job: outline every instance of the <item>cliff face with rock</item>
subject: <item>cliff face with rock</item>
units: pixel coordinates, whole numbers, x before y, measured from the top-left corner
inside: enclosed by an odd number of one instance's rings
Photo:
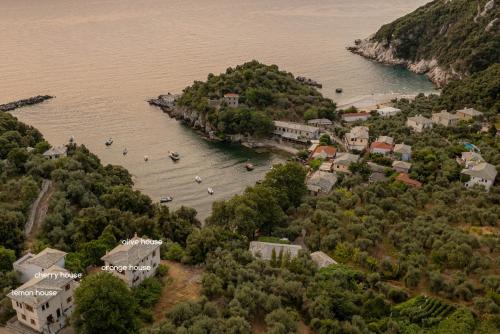
[[[372,36],[363,40],[357,40],[354,46],[347,48],[355,53],[382,63],[394,65],[401,65],[416,73],[425,74],[439,87],[443,87],[454,79],[462,79],[474,73],[485,70],[491,65],[499,62],[500,39],[499,34],[499,7],[495,0],[435,0],[421,7],[415,11],[389,24],[383,26]]]

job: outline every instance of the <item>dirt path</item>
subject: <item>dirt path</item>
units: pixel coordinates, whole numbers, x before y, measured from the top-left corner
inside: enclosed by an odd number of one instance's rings
[[[184,301],[192,301],[198,299],[201,293],[201,278],[203,271],[202,269],[189,266],[186,266],[176,262],[166,260],[162,260],[162,264],[168,265],[169,269],[168,274],[170,282],[165,285],[160,299],[154,309],[154,315],[155,323],[157,323],[164,319],[167,311],[175,304]]]
[[[50,180],[44,180],[39,196],[35,201],[31,210],[30,215],[26,223],[25,232],[27,236],[26,244],[28,249],[31,249],[31,247],[35,241],[38,234],[40,230],[42,222],[46,217],[50,200],[55,190]]]

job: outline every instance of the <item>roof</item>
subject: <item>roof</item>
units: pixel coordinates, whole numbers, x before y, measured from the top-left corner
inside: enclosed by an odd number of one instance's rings
[[[461,158],[466,162],[483,162],[485,161],[481,154],[474,152],[466,151],[468,152],[462,152]]]
[[[383,142],[389,144],[391,144],[391,146],[394,142],[394,138],[389,136],[379,136],[376,141],[379,142]]]
[[[228,93],[224,94],[224,97],[239,97],[239,94],[233,93]]]
[[[56,147],[54,147],[48,150],[43,153],[43,156],[49,156],[62,155],[67,153],[67,147],[63,145],[62,146]]]
[[[359,159],[359,155],[357,155],[349,153],[341,152],[343,153],[338,153],[336,158],[334,159],[334,163],[336,164],[345,165],[349,165],[358,161]]]
[[[451,120],[456,119],[458,119],[458,116],[454,114],[452,114],[444,110],[443,111],[436,113],[435,112],[432,116],[433,118],[438,117],[441,119]]]
[[[317,187],[321,188],[321,192],[327,193],[331,190],[337,181],[337,176],[334,174],[329,172],[323,171],[317,171],[312,174],[312,175],[307,182],[307,186],[313,186],[317,191]]]
[[[54,265],[68,254],[64,252],[56,249],[46,248],[40,252],[36,255],[29,253],[16,261],[14,264],[22,266],[23,265],[34,265],[44,269],[48,269]]]
[[[333,124],[331,120],[327,119],[313,119],[306,122],[309,124],[326,125],[331,125]]]
[[[331,146],[317,146],[314,150],[312,155],[313,157],[316,155],[324,155],[327,157],[334,157],[337,151],[335,147]]]
[[[416,188],[420,188],[422,185],[422,183],[416,180],[411,179],[408,174],[404,173],[400,173],[395,179],[395,180],[403,183],[409,186],[411,186]]]
[[[385,173],[386,169],[388,169],[388,167],[386,166],[380,165],[370,161],[368,161],[367,164],[371,171],[372,170],[374,172],[381,173]]]
[[[463,108],[465,109],[457,110],[457,114],[459,113],[467,115],[474,117],[475,116],[479,116],[483,115],[483,113],[474,109],[475,108]]]
[[[382,114],[389,113],[396,113],[401,112],[401,109],[396,108],[388,106],[389,107],[387,107],[376,109],[377,112]]]
[[[478,164],[469,169],[464,169],[461,173],[475,177],[484,179],[489,180],[495,180],[497,173],[496,167],[494,165],[484,162],[479,164]]]
[[[333,162],[324,162],[320,165],[319,170],[322,171],[331,171]]]
[[[356,126],[352,128],[350,132],[346,134],[346,136],[356,138],[363,138],[368,139],[369,137],[369,128],[364,126]]]
[[[393,146],[384,142],[380,142],[376,141],[370,145],[370,147],[372,150],[375,149],[391,151],[393,147]]]
[[[393,151],[396,153],[403,154],[411,154],[412,150],[411,146],[404,144],[396,144]]]
[[[100,259],[116,266],[135,265],[155,250],[160,247],[160,244],[154,242],[150,239],[141,238],[136,235],[126,243],[122,243],[109,252]]]
[[[325,253],[321,251],[317,251],[310,254],[311,259],[317,264],[319,268],[323,268],[328,266],[330,265],[334,265],[338,264],[337,262],[330,257]]]
[[[407,162],[401,161],[395,161],[392,163],[392,167],[395,168],[399,168],[403,169],[408,170],[411,168],[412,164]]]
[[[274,121],[275,128],[276,127],[281,127],[286,128],[303,131],[310,132],[314,132],[319,131],[319,128],[303,124],[290,122],[282,121]]]
[[[253,241],[250,244],[249,251],[255,256],[260,255],[262,259],[267,260],[272,260],[272,255],[273,249],[277,258],[280,253],[289,253],[290,257],[294,257],[298,255],[298,253],[303,247],[299,245],[281,244],[265,242]]]
[[[27,303],[31,305],[36,305],[44,303],[54,297],[54,295],[47,294],[41,294],[44,292],[62,291],[66,285],[74,279],[70,275],[64,276],[58,275],[58,273],[70,273],[66,270],[57,266],[52,266],[51,268],[44,272],[44,274],[50,274],[39,277],[34,277],[19,287],[8,294],[8,297],[14,300]],[[18,294],[15,292],[26,292],[22,295]]]
[[[408,120],[409,122],[410,120],[416,123],[429,124],[433,123],[432,122],[431,120],[427,118],[422,116],[423,115],[416,115],[418,116],[408,117],[407,121]]]

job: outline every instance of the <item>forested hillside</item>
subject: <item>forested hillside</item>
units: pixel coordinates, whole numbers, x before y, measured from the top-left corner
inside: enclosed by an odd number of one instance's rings
[[[335,118],[335,104],[330,100],[323,97],[315,88],[300,82],[290,73],[281,70],[275,65],[266,65],[253,61],[232,68],[228,68],[225,73],[218,75],[209,74],[206,82],[197,81],[185,89],[177,104],[191,110],[195,110],[207,116],[208,121],[214,129],[222,134],[238,134],[265,135],[271,132],[273,128],[271,122],[274,119],[301,121],[306,117],[312,118],[316,117]],[[238,93],[240,106],[236,108],[228,108],[223,105],[220,109],[210,105],[209,100],[219,100],[227,93]]]
[[[381,62],[393,64],[402,64],[418,73],[427,73],[434,82],[440,86],[444,86],[455,79],[461,79],[486,69],[500,60],[499,51],[500,47],[499,20],[500,8],[495,0],[434,0],[411,13],[381,27],[372,37],[362,41],[358,41],[357,45],[351,48],[352,51]]]

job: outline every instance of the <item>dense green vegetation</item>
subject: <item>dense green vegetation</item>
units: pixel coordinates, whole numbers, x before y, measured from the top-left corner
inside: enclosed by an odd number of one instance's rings
[[[192,86],[185,88],[178,102],[180,106],[196,110],[207,115],[211,125],[222,135],[243,134],[262,136],[270,133],[273,129],[271,121],[275,119],[282,119],[298,121],[319,117],[332,119],[336,117],[335,104],[330,100],[323,97],[316,89],[297,81],[291,73],[280,71],[276,65],[266,65],[253,61],[232,68],[228,68],[225,73],[218,75],[209,74],[206,82],[195,81]],[[219,100],[227,93],[236,93],[240,95],[238,108],[229,108],[224,104],[219,108],[210,105],[209,100]]]
[[[499,62],[500,36],[498,32],[498,21],[500,9],[497,3],[488,11],[484,10],[486,3],[490,0],[455,0],[451,1],[439,0],[434,0],[411,13],[398,19],[391,23],[383,26],[374,36],[375,40],[389,43],[395,49],[397,57],[414,61],[436,59],[441,67],[459,73],[469,75],[486,69],[491,65]],[[491,23],[491,27],[487,27]]]

